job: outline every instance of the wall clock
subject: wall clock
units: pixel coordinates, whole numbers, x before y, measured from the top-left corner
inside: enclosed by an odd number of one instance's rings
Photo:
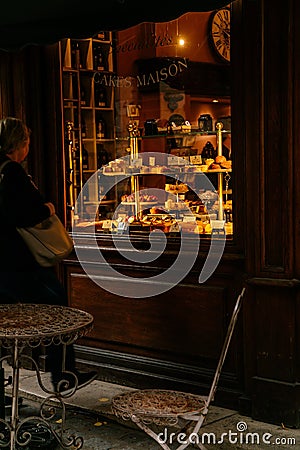
[[[218,57],[222,59],[223,62],[230,62],[230,8],[221,8],[221,9],[214,11],[211,16],[209,24],[209,34],[212,46],[213,49]]]

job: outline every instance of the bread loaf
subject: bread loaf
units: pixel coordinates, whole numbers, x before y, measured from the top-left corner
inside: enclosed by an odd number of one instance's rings
[[[231,169],[232,165],[232,163],[229,159],[228,161],[223,162],[221,165],[222,168],[227,169]]]
[[[215,161],[217,164],[221,164],[225,162],[226,161],[226,157],[222,155],[218,155],[215,159]]]
[[[209,169],[213,170],[217,170],[221,168],[222,167],[218,164],[214,163],[210,165]]]

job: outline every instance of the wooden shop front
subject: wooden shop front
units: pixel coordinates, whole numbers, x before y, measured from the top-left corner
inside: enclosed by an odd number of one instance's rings
[[[25,120],[33,131],[28,167],[41,189],[53,200],[70,231],[73,220],[78,224],[72,232],[78,247],[85,252],[85,265],[94,279],[88,276],[75,252],[58,270],[69,292],[70,305],[90,312],[95,318],[95,329],[77,347],[77,355],[82,365],[98,367],[100,379],[140,387],[169,387],[194,392],[205,392],[210,384],[235,298],[245,284],[247,291],[242,313],[220,381],[216,402],[221,405],[238,409],[256,419],[299,427],[299,275],[299,179],[297,169],[300,138],[296,128],[299,121],[300,39],[298,27],[300,8],[296,0],[290,0],[283,6],[280,1],[236,0],[229,5],[219,2],[216,8],[230,7],[230,62],[218,57],[210,41],[204,37],[212,23],[213,12],[207,9],[197,12],[193,4],[165,22],[161,19],[128,23],[126,29],[108,22],[103,36],[94,26],[76,36],[74,29],[66,35],[15,51],[7,42],[1,42],[0,68],[1,116],[14,115]],[[210,229],[196,223],[201,245],[192,267],[177,284],[153,296],[142,296],[154,277],[168,269],[175,261],[180,248],[179,237],[168,228],[166,247],[160,257],[144,263],[128,257],[127,238],[121,231],[128,227],[128,218],[133,217],[134,232],[130,233],[132,246],[141,251],[149,251],[149,236],[139,226],[131,199],[134,176],[139,177],[141,186],[165,190],[171,175],[157,160],[123,170],[129,181],[104,195],[97,182],[89,189],[84,210],[74,208],[74,200],[84,184],[102,165],[114,171],[136,142],[140,153],[157,152],[187,160],[188,184],[203,174],[195,162],[208,140],[218,149],[216,122],[222,121],[231,139],[230,150],[231,169],[220,174],[230,174],[229,186],[222,177],[224,204],[233,206],[226,219],[227,234],[225,248],[217,268],[203,284],[198,280],[211,244]],[[113,288],[120,280],[107,269],[111,268],[128,277],[123,296],[114,292]],[[111,231],[115,201],[121,203],[120,220],[116,220],[116,232]],[[194,198],[186,196],[189,205],[204,224],[202,206],[193,204]],[[131,121],[141,133],[136,140],[130,141],[127,124]],[[188,33],[190,39],[184,51],[175,44],[174,36],[182,38]],[[194,253],[193,235],[187,235],[187,252]],[[149,128],[157,126],[159,135],[145,133],[146,121]],[[98,263],[94,234],[104,260]],[[173,207],[174,197],[156,199]],[[217,168],[212,181],[221,192]],[[212,117],[211,129],[199,128],[207,125],[207,115]],[[75,164],[70,178],[70,149]],[[102,202],[95,219],[94,201]],[[152,212],[147,210],[149,225],[153,229]],[[105,122],[105,137],[102,133],[101,119]],[[154,37],[154,45],[150,45],[148,36]],[[196,26],[201,17],[204,26]],[[105,178],[113,178],[109,170]],[[99,85],[106,91],[99,94]],[[102,71],[103,57],[106,65]]]

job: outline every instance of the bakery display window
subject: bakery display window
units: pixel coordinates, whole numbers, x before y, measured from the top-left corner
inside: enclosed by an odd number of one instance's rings
[[[234,151],[231,146],[230,5],[218,17],[215,11],[186,14],[169,22],[139,24],[124,30],[106,33],[104,39],[99,34],[88,39],[67,39],[60,43],[63,80],[63,105],[65,129],[65,151],[69,181],[67,192],[69,223],[76,231],[92,229],[99,233],[147,233],[159,230],[172,237],[183,231],[192,236],[196,234],[209,238],[213,232],[223,234],[230,240],[234,231],[234,206],[233,177]]]

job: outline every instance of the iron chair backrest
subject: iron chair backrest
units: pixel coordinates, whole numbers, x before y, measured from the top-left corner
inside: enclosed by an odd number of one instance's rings
[[[227,331],[224,343],[223,344],[218,364],[215,373],[214,377],[207,399],[207,407],[214,398],[221,372],[228,350],[234,330],[237,320],[239,312],[241,308],[242,301],[245,292],[245,288],[243,288],[236,302]]]
[[[127,393],[121,394],[112,400],[114,412],[120,417],[126,420],[131,419],[141,429],[151,437],[165,450],[171,450],[167,443],[161,441],[159,434],[150,427],[151,424],[171,426],[178,423],[178,419],[182,419],[187,422],[183,429],[188,432],[188,438],[175,450],[183,450],[191,444],[192,444],[191,437],[198,433],[204,422],[211,402],[214,398],[221,372],[228,350],[241,306],[245,291],[245,288],[243,288],[236,301],[229,323],[217,366],[208,396],[200,396],[173,391],[163,390],[139,390]],[[181,400],[178,404],[174,403],[174,398],[177,394]],[[198,446],[201,450],[206,450],[205,446],[199,443]],[[169,405],[173,395],[173,405]],[[182,402],[182,397],[186,400]]]
[[[208,412],[209,406],[214,399],[215,394],[220,376],[221,372],[228,350],[234,330],[237,320],[239,312],[241,308],[242,301],[245,291],[244,287],[241,292],[236,301],[228,327],[225,339],[222,348],[218,363],[208,396],[205,400],[205,405],[201,413],[198,417],[197,422],[194,427],[192,433],[198,433],[203,423]],[[176,450],[182,450],[186,448],[188,444],[180,445]],[[205,447],[201,444],[200,448],[205,450]]]

